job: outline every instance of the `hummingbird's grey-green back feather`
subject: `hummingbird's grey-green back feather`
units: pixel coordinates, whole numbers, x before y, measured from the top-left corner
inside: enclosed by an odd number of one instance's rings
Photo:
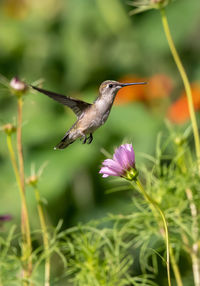
[[[31,87],[39,92],[44,94],[58,102],[71,108],[78,118],[84,112],[86,108],[87,108],[92,104],[83,101],[81,100],[76,99],[60,94],[46,90],[43,89],[38,87],[34,86],[31,85]]]

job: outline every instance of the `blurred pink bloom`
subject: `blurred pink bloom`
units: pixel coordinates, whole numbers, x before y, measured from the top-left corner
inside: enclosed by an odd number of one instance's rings
[[[6,214],[4,215],[0,215],[0,232],[4,231],[3,230],[4,223],[8,222],[13,219],[11,218],[13,217],[9,214]]]
[[[104,175],[102,177],[114,176],[123,177],[127,176],[126,175],[126,174],[130,169],[135,168],[135,154],[133,148],[131,144],[125,144],[120,146],[120,147],[116,149],[112,159],[107,159],[102,162],[103,167],[101,167],[99,174],[100,173]]]
[[[8,214],[6,215],[0,215],[0,224],[1,222],[10,221],[12,218],[12,216]]]
[[[13,90],[21,92],[25,91],[27,89],[27,85],[22,81],[20,80],[16,77],[12,78],[10,82],[10,86]]]

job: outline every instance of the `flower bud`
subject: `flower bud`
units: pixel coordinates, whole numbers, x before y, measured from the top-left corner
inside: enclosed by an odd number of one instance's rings
[[[156,6],[157,9],[162,8],[168,5],[171,0],[151,0],[151,3]]]
[[[144,0],[136,1],[138,0],[134,0],[130,2],[130,5],[136,7],[134,10],[132,10],[130,14],[132,15],[136,14],[152,9],[161,9],[168,5],[171,1],[172,0]]]
[[[186,142],[186,138],[184,138],[184,137],[180,135],[181,136],[176,136],[174,139],[174,141],[175,145],[180,146],[181,146]]]
[[[26,181],[27,184],[33,186],[31,187],[35,187],[37,185],[38,181],[38,176],[36,175],[31,175]]]
[[[28,87],[27,86],[23,81],[21,81],[16,77],[15,77],[10,81],[10,85],[12,94],[16,95],[18,97],[22,96],[23,95],[24,95],[27,90]]]
[[[0,128],[8,135],[10,135],[16,131],[16,127],[12,124],[10,123],[8,123],[4,125]]]

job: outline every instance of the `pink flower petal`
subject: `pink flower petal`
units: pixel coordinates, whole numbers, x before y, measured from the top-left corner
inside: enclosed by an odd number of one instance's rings
[[[102,177],[105,178],[109,176],[110,175],[104,174],[103,173]]]
[[[113,159],[123,167],[123,158],[121,156],[121,148],[120,147],[116,149],[114,155],[113,154]]]
[[[131,165],[132,162],[131,161],[129,155],[129,151],[128,153],[126,149],[122,147],[122,152],[121,150],[122,154],[122,155],[124,163],[124,168],[128,169]]]
[[[121,165],[117,162],[111,159],[107,159],[102,163],[105,167],[106,165],[109,169],[110,168],[115,171],[119,173],[123,172],[123,169]]]
[[[129,163],[131,166],[134,165],[135,161],[135,156],[133,148],[131,144],[125,144],[121,146],[126,150],[126,152],[127,156],[129,161]]]
[[[131,162],[129,161],[129,157],[126,150],[123,145],[119,147],[115,152],[114,156],[113,156],[116,161],[117,159],[117,163],[118,161],[124,170],[125,169],[129,168],[131,164],[130,164]]]
[[[99,172],[99,173],[110,176],[119,176],[119,174],[113,170],[107,167],[102,167]]]

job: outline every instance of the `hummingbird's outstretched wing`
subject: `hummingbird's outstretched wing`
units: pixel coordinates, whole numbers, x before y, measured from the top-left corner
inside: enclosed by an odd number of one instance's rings
[[[54,92],[48,91],[35,86],[33,86],[31,85],[32,88],[46,95],[62,104],[67,106],[72,109],[74,113],[75,113],[77,117],[81,117],[80,116],[86,108],[90,106],[91,104],[80,100],[65,96],[65,95],[58,94]]]

